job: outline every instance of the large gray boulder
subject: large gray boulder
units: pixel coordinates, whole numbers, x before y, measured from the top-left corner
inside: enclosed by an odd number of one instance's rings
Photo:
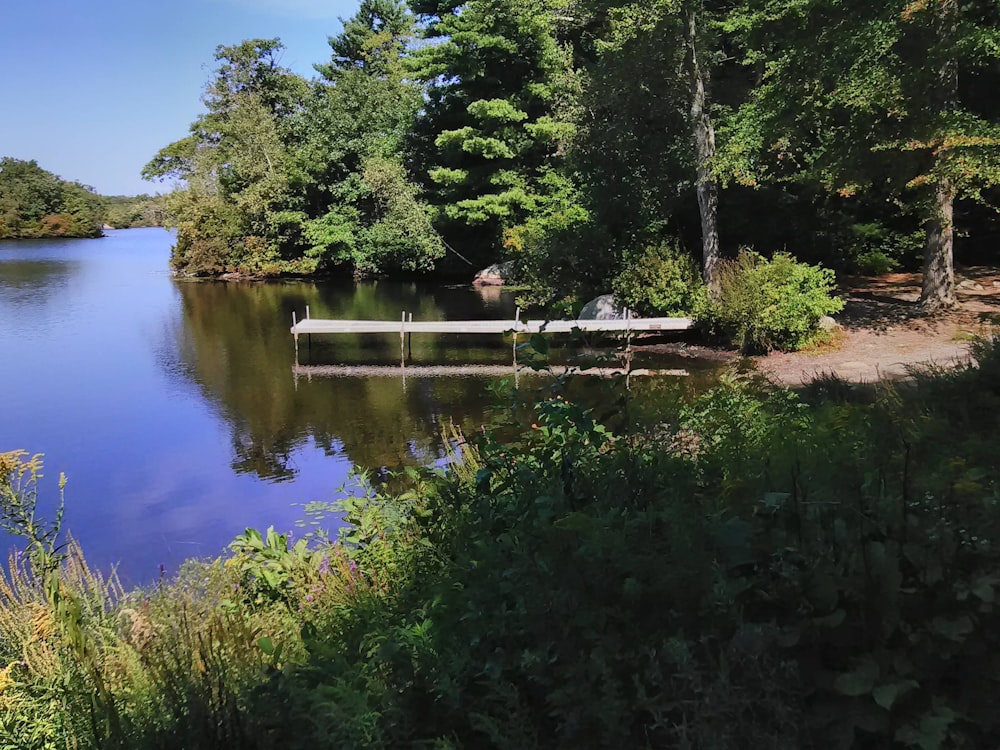
[[[597,297],[586,303],[580,312],[578,319],[583,320],[620,320],[625,318],[625,309],[616,305],[613,294],[605,294]]]
[[[474,278],[473,285],[478,287],[487,286],[503,286],[511,276],[513,271],[513,263],[511,261],[491,265],[477,273]]]

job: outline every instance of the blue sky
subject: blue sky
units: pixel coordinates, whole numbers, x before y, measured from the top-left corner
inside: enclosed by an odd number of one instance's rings
[[[340,18],[354,14],[359,0],[71,0],[0,0],[0,48],[5,52],[0,74],[0,156],[37,160],[40,166],[64,178],[90,185],[103,195],[165,192],[170,186],[142,181],[139,173],[143,165],[163,146],[186,135],[188,126],[202,110],[201,95],[212,69],[215,46],[235,44],[245,39],[280,37],[286,48],[282,64],[303,75],[313,77],[312,64],[329,58],[328,36],[339,33]]]

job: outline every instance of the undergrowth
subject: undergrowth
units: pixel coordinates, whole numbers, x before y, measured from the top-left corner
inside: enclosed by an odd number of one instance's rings
[[[400,494],[388,495],[365,483],[335,511],[349,522],[338,538],[295,542],[273,531],[241,534],[224,560],[188,563],[176,579],[133,593],[87,568],[76,545],[59,546],[58,525],[36,525],[25,554],[14,554],[0,583],[0,748],[609,748],[994,748],[1000,745],[997,674],[1000,649],[1000,461],[994,438],[1000,413],[1000,344],[991,338],[974,344],[975,363],[952,370],[923,370],[906,382],[858,387],[828,378],[796,393],[735,372],[686,406],[658,431],[614,434],[589,412],[557,395],[537,405],[533,426],[515,439],[452,436],[455,468],[411,472]],[[22,455],[5,455],[2,503],[33,519],[39,463]]]
[[[708,329],[723,333],[743,352],[749,354],[765,353],[772,350],[798,350],[813,344],[826,333],[819,328],[820,319],[843,310],[843,301],[834,295],[835,284],[832,270],[799,262],[786,253],[776,253],[770,260],[750,250],[742,250],[736,259],[722,262],[719,269],[719,289],[717,297],[709,302],[699,317]]]

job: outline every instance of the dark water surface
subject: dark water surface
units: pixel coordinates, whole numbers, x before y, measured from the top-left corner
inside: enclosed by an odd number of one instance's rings
[[[494,390],[501,376],[406,377],[334,375],[308,366],[399,364],[399,335],[317,337],[309,349],[302,338],[298,372],[289,327],[293,310],[301,314],[308,304],[313,317],[398,319],[403,309],[418,319],[514,317],[513,296],[493,290],[481,294],[470,288],[380,282],[364,284],[190,282],[172,279],[167,265],[172,236],[160,228],[109,232],[104,239],[0,243],[0,449],[45,453],[44,501],[53,507],[58,473],[68,475],[66,524],[95,566],[118,564],[125,580],[138,584],[156,578],[161,564],[170,572],[186,557],[216,555],[247,526],[292,529],[303,516],[302,503],[335,499],[352,466],[379,468],[433,463],[442,459],[441,428],[452,420],[467,432],[489,422],[497,407]],[[512,348],[498,336],[413,336],[410,365],[510,364]],[[697,387],[696,378],[642,384],[636,400],[653,399],[659,391]]]

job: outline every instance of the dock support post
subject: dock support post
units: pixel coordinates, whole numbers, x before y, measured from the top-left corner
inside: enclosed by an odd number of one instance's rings
[[[629,353],[631,352],[631,312],[627,307],[624,312],[625,316],[626,328],[626,352]]]
[[[630,323],[631,319],[631,311],[627,308],[625,309],[626,331],[625,369],[625,375],[626,389],[630,391],[631,385],[631,366],[632,360],[631,337],[632,336]]]
[[[292,312],[292,329],[294,341],[296,357],[296,363],[298,359],[298,336],[296,316],[294,309]]]
[[[512,351],[513,365],[515,369],[515,375],[516,377],[517,365],[516,355],[517,345],[517,340],[518,330],[520,326],[520,309],[517,305],[515,315],[512,342]],[[516,388],[516,381],[515,386]]]
[[[401,367],[404,366],[405,360],[405,331],[406,313],[404,309],[401,315],[400,341],[401,361]]]
[[[519,388],[519,371],[516,354],[517,350],[517,336],[520,325],[520,308],[516,306],[515,320],[515,324],[512,347],[512,354],[514,374],[514,384],[515,390]]]

